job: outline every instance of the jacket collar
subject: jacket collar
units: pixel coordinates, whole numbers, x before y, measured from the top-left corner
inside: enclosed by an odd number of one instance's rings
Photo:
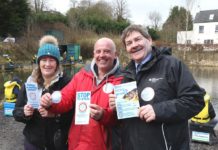
[[[109,72],[104,75],[104,77],[108,76],[115,73],[116,69],[117,70],[119,66],[119,60],[117,57],[114,61],[114,66]],[[95,77],[96,79],[98,76],[98,68],[94,59],[93,59],[91,63],[91,70]]]
[[[52,80],[49,86],[50,86],[59,81],[60,78],[63,77],[63,72],[60,68],[56,71],[55,75],[54,75]],[[32,76],[29,76],[26,82],[28,83],[35,82],[35,84],[37,79],[36,78],[36,70],[38,69],[34,69],[31,75]]]

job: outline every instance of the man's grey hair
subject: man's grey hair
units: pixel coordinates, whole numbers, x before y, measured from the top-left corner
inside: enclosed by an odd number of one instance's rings
[[[151,37],[149,33],[148,32],[147,28],[146,28],[141,25],[140,25],[132,24],[134,25],[130,25],[123,30],[121,37],[122,42],[126,48],[125,40],[127,36],[128,37],[131,33],[135,31],[140,33],[147,39],[151,39]]]

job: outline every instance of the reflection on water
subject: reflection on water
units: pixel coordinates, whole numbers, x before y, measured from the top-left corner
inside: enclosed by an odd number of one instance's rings
[[[218,72],[218,68],[213,68],[209,67],[211,68],[206,67],[202,68],[203,67],[190,67],[191,72],[192,70],[193,75],[200,86],[204,88],[212,97],[214,99],[218,99],[218,74],[217,76]]]
[[[193,75],[200,86],[204,88],[209,94],[211,96],[213,105],[217,115],[218,115],[218,74],[218,68],[212,67],[190,67],[190,69],[193,74]]]
[[[212,102],[214,106],[217,113],[218,114],[218,73],[218,68],[206,67],[190,67],[190,69],[199,85],[205,89],[210,95],[212,98]],[[17,76],[22,79],[23,83],[25,82],[27,78],[31,73],[32,70],[18,70],[20,71],[8,72],[0,72],[0,99],[3,99],[4,88],[3,86],[4,82],[5,82],[12,79],[14,77],[12,76]],[[69,76],[73,76],[75,73],[79,71],[81,67],[77,67],[71,66],[73,67],[66,67],[64,68],[64,72]]]

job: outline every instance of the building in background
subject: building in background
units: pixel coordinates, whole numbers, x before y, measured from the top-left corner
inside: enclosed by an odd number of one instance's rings
[[[195,17],[192,31],[178,31],[177,34],[177,44],[218,44],[218,9],[214,10],[207,10],[198,12]]]

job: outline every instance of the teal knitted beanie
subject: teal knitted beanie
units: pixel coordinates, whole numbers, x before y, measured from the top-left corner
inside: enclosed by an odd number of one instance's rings
[[[58,47],[57,39],[55,37],[48,35],[43,37],[42,38],[40,41],[40,46],[38,50],[37,59],[38,64],[40,60],[43,56],[49,56],[54,58],[57,62],[59,65],[60,60],[60,51]]]

